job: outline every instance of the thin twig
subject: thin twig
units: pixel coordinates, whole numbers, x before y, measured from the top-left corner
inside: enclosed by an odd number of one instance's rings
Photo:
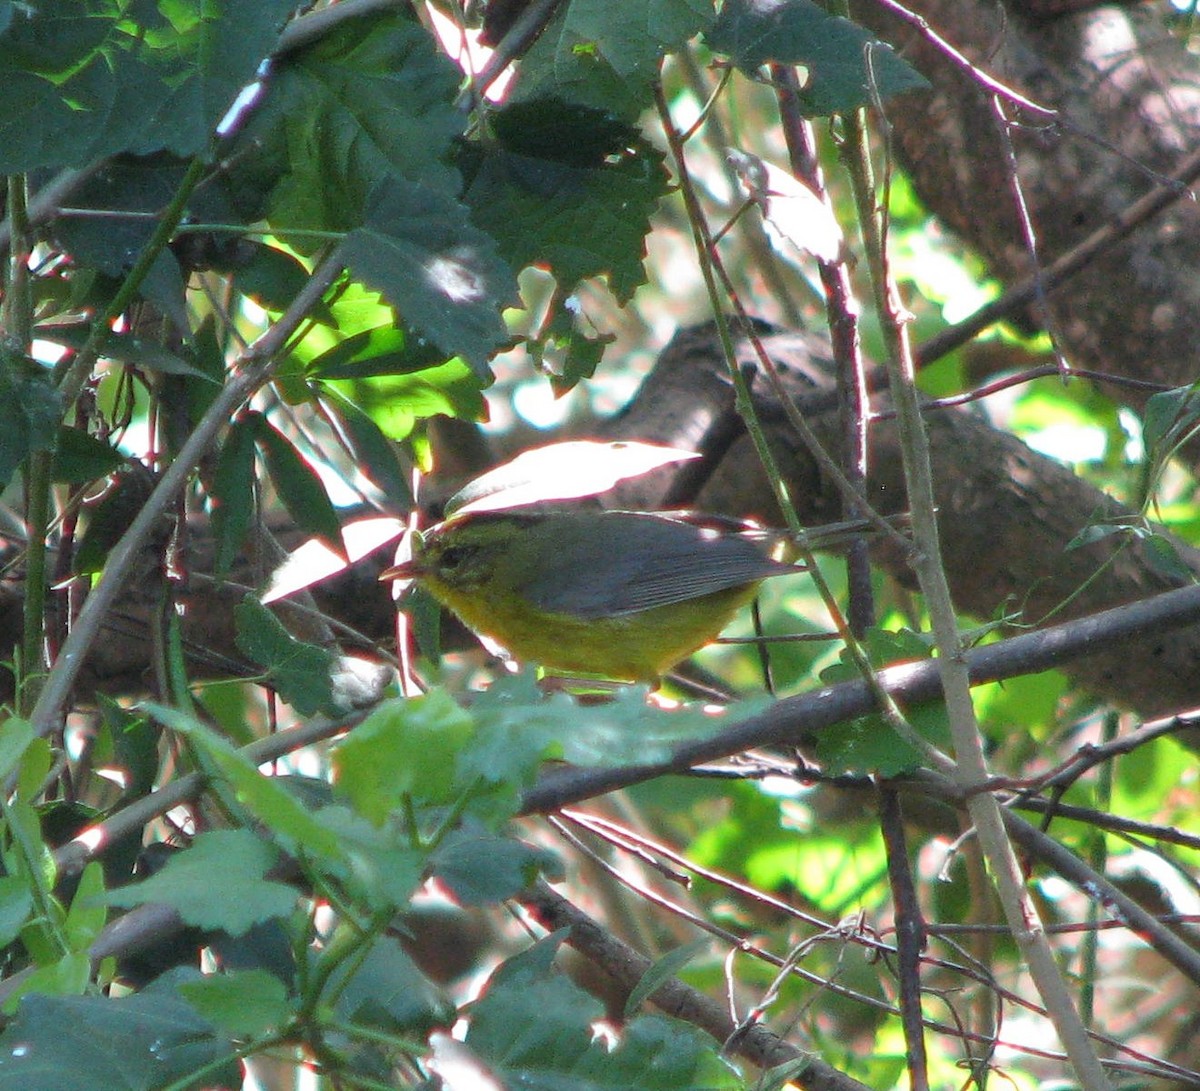
[[[51,734],[57,727],[75,681],[94,642],[99,638],[106,616],[132,572],[135,561],[159,517],[170,507],[229,419],[230,415],[272,377],[277,363],[276,356],[343,268],[338,252],[333,253],[317,268],[282,317],[241,356],[228,380],[107,559],[103,577],[88,598],[60,652],[30,718],[38,735]]]

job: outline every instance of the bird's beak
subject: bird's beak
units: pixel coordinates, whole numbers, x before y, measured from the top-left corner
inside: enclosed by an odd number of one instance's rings
[[[415,560],[410,560],[391,567],[383,571],[378,578],[381,582],[400,580],[412,580],[418,577],[422,571],[421,567]]]

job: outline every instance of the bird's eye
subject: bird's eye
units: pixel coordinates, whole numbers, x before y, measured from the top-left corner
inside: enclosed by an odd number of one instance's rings
[[[440,566],[444,569],[454,569],[461,565],[463,561],[467,558],[469,551],[465,548],[457,546],[448,547],[441,555],[440,560]]]

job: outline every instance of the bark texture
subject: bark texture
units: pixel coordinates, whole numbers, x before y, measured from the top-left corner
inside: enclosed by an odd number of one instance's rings
[[[1008,169],[1008,144],[991,94],[912,25],[887,12],[873,0],[859,0],[854,14],[892,44],[932,82],[931,91],[909,93],[888,106],[899,156],[927,207],[982,255],[1001,282],[1017,281],[1066,252],[1149,190],[1195,150],[1200,123],[1200,60],[1165,25],[1166,5],[1101,6],[1053,19],[1027,17],[1038,5],[977,0],[915,0],[907,5],[972,62],[1059,116],[1052,120],[1006,104],[1007,117],[1022,124],[1008,129],[1019,181],[1036,231],[1037,259],[1026,248],[1017,215],[1014,180]],[[1097,260],[1050,296],[1051,328],[1068,360],[1075,366],[1177,386],[1189,384],[1198,377],[1196,347],[1200,340],[1200,205],[1186,197]],[[1146,394],[1114,387],[1112,395],[1138,407]]]

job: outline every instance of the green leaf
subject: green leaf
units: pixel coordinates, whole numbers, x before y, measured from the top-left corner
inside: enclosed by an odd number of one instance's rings
[[[338,389],[347,389],[356,403],[373,418],[387,437],[398,440],[409,438],[417,421],[440,415],[471,421],[486,419],[487,413],[482,391],[484,381],[463,360],[453,359],[442,365],[411,374],[382,376],[346,383]]]
[[[495,138],[504,149],[515,155],[582,168],[599,168],[609,156],[621,154],[641,141],[641,130],[608,111],[564,101],[555,96],[512,102],[494,112],[489,119]]]
[[[552,967],[545,966],[545,950],[553,951],[555,944],[545,942],[501,966],[471,1011],[465,1044],[503,1086],[528,1088],[537,1091],[569,1087],[578,1091],[623,1091],[632,1087],[644,1091],[720,1091],[744,1086],[720,1056],[719,1043],[687,1024],[659,1016],[642,1016],[625,1023],[611,1049],[593,1033],[592,1024],[602,1015],[601,1005]]]
[[[239,1037],[248,1038],[264,1034],[282,1025],[289,1017],[291,1011],[284,984],[276,976],[263,970],[254,969],[207,975],[198,980],[181,983],[178,992],[200,1016],[221,1030]]]
[[[131,711],[107,696],[99,693],[97,700],[103,729],[111,738],[111,752],[106,758],[105,764],[111,764],[123,771],[125,784],[122,801],[131,801],[147,795],[153,788],[159,765],[158,743],[161,735],[160,727],[143,714]]]
[[[309,716],[323,710],[332,714],[337,712],[331,676],[334,658],[331,652],[319,646],[301,641],[291,636],[273,613],[254,598],[248,596],[233,609],[237,628],[236,641],[239,648],[256,663],[266,669],[270,683],[285,701],[303,715]]]
[[[123,5],[106,0],[41,0],[8,24],[0,36],[0,76],[7,91],[0,103],[0,172],[10,174],[46,167],[82,167],[95,159],[121,152],[144,154],[164,149],[185,158],[205,151],[217,124],[275,44],[281,22],[294,8],[290,0],[267,0],[250,6],[222,0],[140,6],[136,24]]]
[[[89,511],[86,530],[79,540],[72,562],[73,570],[80,575],[101,572],[110,550],[126,531],[149,492],[149,473],[139,465],[113,478],[111,485],[96,505]]]
[[[610,701],[597,704],[581,704],[565,693],[542,695],[531,672],[496,680],[486,692],[479,695],[471,708],[477,723],[476,736],[462,757],[464,771],[498,781],[514,778],[527,768],[533,754],[540,752],[584,767],[650,763],[666,760],[679,743],[716,734],[762,709],[762,702],[742,701],[715,714],[700,704],[667,710],[647,705],[644,686],[623,686]]]
[[[31,452],[52,450],[58,435],[62,412],[61,399],[42,368],[33,361],[8,351],[0,351],[0,489],[5,488],[17,469]]]
[[[250,413],[246,419],[252,423],[272,482],[290,516],[301,530],[319,538],[340,555],[345,556],[338,515],[318,474],[287,438],[260,414]]]
[[[103,870],[99,861],[93,860],[86,865],[81,875],[63,925],[63,934],[67,937],[71,950],[85,952],[97,938],[106,921],[107,914],[102,901],[104,893],[104,879]]]
[[[423,340],[392,324],[361,331],[349,336],[311,361],[306,368],[306,373],[313,378],[337,379],[412,373],[444,361],[445,355]]]
[[[564,305],[557,310],[539,338],[527,342],[526,347],[535,365],[546,372],[556,397],[561,397],[575,388],[579,382],[593,377],[602,359],[607,346],[615,341],[615,334],[597,333],[595,328],[577,307]],[[582,326],[585,321],[596,336],[591,336]]]
[[[427,861],[427,851],[413,846],[406,832],[393,822],[378,826],[345,806],[331,804],[318,811],[317,820],[337,838],[341,851],[339,862],[345,868],[347,888],[374,910],[381,912],[396,912],[406,909],[423,879]]]
[[[24,997],[36,994],[65,997],[78,997],[87,989],[92,976],[91,961],[86,950],[68,952],[50,961],[41,960],[29,976],[18,980],[13,989],[5,998],[3,1010],[5,1015],[12,1015]],[[30,927],[22,935],[22,942],[30,948]],[[57,942],[48,943],[48,950],[57,951]],[[4,1088],[3,1073],[0,1069],[0,1088]]]
[[[360,471],[377,485],[397,510],[410,510],[415,503],[395,445],[372,419],[352,402],[334,390],[328,390],[326,394],[329,410],[334,423]]]
[[[351,803],[356,811],[377,824],[382,824],[391,813],[400,807],[406,797],[433,803],[451,803],[464,787],[456,775],[457,756],[474,732],[473,718],[442,691],[434,690],[418,698],[385,700],[337,746],[332,757],[337,795]]]
[[[1200,417],[1200,389],[1194,384],[1154,394],[1147,401],[1143,415],[1143,445],[1148,454],[1160,456],[1166,453],[1160,449],[1169,437],[1176,437],[1191,427]]]
[[[1166,536],[1158,533],[1151,533],[1144,536],[1145,547],[1143,553],[1152,570],[1161,576],[1177,582],[1181,585],[1186,585],[1194,581],[1195,574],[1182,557],[1175,542]]]
[[[277,859],[276,850],[247,830],[217,830],[198,835],[189,848],[172,856],[159,872],[140,882],[108,892],[102,902],[127,908],[147,903],[165,903],[176,909],[184,922],[208,931],[222,930],[234,936],[244,935],[253,925],[269,919],[288,915],[295,906],[296,892],[285,884],[264,878]]]
[[[395,1034],[411,1035],[423,1038],[434,1028],[450,1026],[456,1018],[456,1008],[441,991],[425,977],[394,938],[386,936],[374,940],[364,959],[355,961],[353,971],[347,979],[348,959],[332,975],[331,986],[338,994],[337,1011],[356,1024]]]
[[[522,507],[531,504],[593,496],[608,491],[621,481],[643,475],[667,465],[688,461],[698,457],[694,452],[661,445],[629,441],[604,442],[589,440],[575,440],[552,443],[529,449],[471,480],[446,501],[443,511],[447,517]]]
[[[28,883],[18,878],[7,876],[0,876],[0,946],[6,947],[20,934],[33,908],[33,896]]]
[[[881,715],[874,714],[822,731],[816,751],[820,760],[838,773],[869,771],[885,776],[893,776],[920,767],[924,762],[923,755],[899,736]],[[928,658],[930,653],[929,641],[921,635],[906,629],[895,632],[872,628],[861,644],[872,665],[878,667]],[[936,746],[949,746],[949,727],[944,703],[937,701],[905,708],[905,717],[916,732]],[[849,652],[843,648],[838,662],[822,671],[821,678],[827,685],[862,677]]]
[[[405,323],[451,355],[462,355],[481,378],[489,374],[488,357],[510,339],[500,311],[519,302],[516,283],[510,268],[498,257],[494,240],[470,224],[467,208],[437,189],[393,178],[376,187],[367,209],[366,226],[350,232],[341,250],[352,273],[380,292],[398,310]]]
[[[713,6],[710,0],[645,0],[636,4],[614,4],[605,0],[572,0],[562,8],[523,59],[515,97],[521,101],[549,97],[606,111],[630,123],[650,104],[661,57],[680,46],[712,21]]]
[[[454,193],[458,188],[456,173],[445,162],[453,140],[461,134],[467,116],[454,106],[460,79],[458,68],[439,52],[430,35],[411,15],[399,13],[346,21],[314,45],[280,58],[269,82],[266,100],[255,112],[230,157],[234,176],[251,175],[243,185],[273,189],[270,202],[272,222],[305,229],[346,230],[360,226],[369,195],[385,180],[403,178]],[[311,242],[298,237],[293,240],[299,248],[311,248]]]
[[[495,905],[524,891],[543,873],[553,881],[562,880],[562,866],[555,853],[532,846],[513,838],[494,835],[476,828],[454,829],[441,843],[430,859],[431,872],[448,886],[459,903],[469,906]]]
[[[254,420],[241,417],[231,426],[222,445],[210,488],[213,522],[213,532],[216,544],[214,574],[219,580],[226,577],[242,549],[254,514],[256,498],[254,463],[256,428]]]
[[[8,716],[0,726],[0,778],[6,781],[21,760],[26,750],[34,740],[35,736],[31,723],[26,719],[15,716]]]
[[[801,108],[808,117],[848,112],[871,103],[870,82],[882,99],[913,88],[927,86],[927,81],[885,44],[854,23],[828,13],[811,0],[785,0],[768,4],[748,0],[726,0],[715,25],[706,34],[706,42],[714,51],[728,55],[739,68],[751,75],[766,62],[805,66],[809,77],[799,96]],[[870,48],[870,68],[864,55]]]
[[[643,261],[651,216],[670,186],[660,153],[641,141],[612,162],[593,167],[582,167],[500,151],[487,156],[480,165],[465,198],[472,210],[473,221],[495,237],[500,253],[514,269],[535,264],[550,268],[564,293],[571,292],[582,278],[606,275],[619,302],[626,303],[646,278]]]
[[[627,998],[624,1009],[624,1013],[626,1020],[636,1014],[642,1003],[655,993],[659,987],[677,975],[680,970],[699,955],[707,951],[711,946],[711,940],[705,936],[676,948],[654,962],[641,977]]]
[[[148,703],[145,711],[172,730],[185,736],[202,751],[234,789],[238,799],[257,819],[283,839],[291,850],[308,852],[328,861],[340,859],[340,847],[337,838],[317,820],[307,805],[275,778],[263,775],[224,739],[194,717],[174,709]]]
[[[125,465],[125,456],[110,444],[76,427],[61,427],[58,432],[52,469],[54,483],[67,484],[83,484],[98,480],[115,472]]]
[[[293,255],[277,248],[254,243],[254,255],[250,261],[239,266],[234,273],[233,282],[237,290],[254,301],[265,310],[279,313],[286,309],[310,277],[309,270]],[[321,321],[329,321],[328,309],[322,302],[310,313]]]
[[[629,4],[614,4],[609,0],[569,0],[561,27],[557,29],[560,53],[565,49],[578,50],[581,45],[591,47],[623,78],[654,78],[662,55],[677,49],[713,21],[713,5],[711,0],[643,0]]]
[[[219,381],[198,368],[178,354],[167,349],[157,341],[126,333],[109,332],[99,341],[98,356],[149,371],[166,374],[190,376],[220,386]],[[81,349],[90,337],[90,330],[74,329],[65,329],[55,333],[47,339],[77,350]]]
[[[208,1072],[208,1086],[239,1086],[241,1078],[232,1043],[225,1040],[166,984],[158,981],[141,992],[119,998],[25,996],[14,1021],[0,1037],[0,1091],[30,1091],[36,1087],[58,1091],[152,1091],[193,1075],[202,1067],[229,1056],[229,1064]]]

